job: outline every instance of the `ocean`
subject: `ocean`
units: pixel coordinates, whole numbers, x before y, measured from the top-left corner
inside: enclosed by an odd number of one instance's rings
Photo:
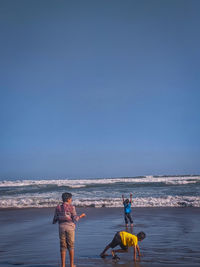
[[[49,207],[55,207],[61,200],[61,194],[64,192],[71,192],[73,196],[73,204],[78,207],[94,207],[98,208],[105,207],[109,208],[114,207],[122,207],[121,195],[124,194],[127,199],[132,192],[133,196],[133,207],[200,207],[200,176],[191,175],[189,176],[148,176],[136,177],[114,178],[75,179],[53,179],[18,180],[14,179],[10,180],[4,180],[0,181],[0,208],[29,208],[34,207],[38,208]]]
[[[60,179],[10,180],[0,181],[0,267],[18,266],[31,267],[56,267],[60,266],[58,225],[53,225],[52,221],[56,205],[61,201],[62,192],[71,192],[73,196],[73,202],[77,207],[77,214],[85,213],[86,217],[77,222],[76,230],[75,253],[75,264],[80,267],[106,267],[111,266],[116,267],[120,266],[127,267],[167,267],[171,266],[194,267],[200,266],[200,258],[199,254],[200,248],[200,230],[199,226],[200,214],[200,176],[157,176],[114,178],[76,179]],[[126,253],[120,254],[120,261],[116,263],[112,261],[111,253],[106,259],[102,259],[99,255],[107,244],[111,241],[115,233],[123,230],[136,234],[141,231],[146,232],[146,237],[140,244],[140,249],[142,254],[141,261],[133,264],[133,252],[132,248]],[[124,194],[127,199],[132,192],[133,196],[132,215],[134,226],[126,228],[124,222],[124,216],[121,195]],[[67,254],[67,263],[69,266],[69,258]]]

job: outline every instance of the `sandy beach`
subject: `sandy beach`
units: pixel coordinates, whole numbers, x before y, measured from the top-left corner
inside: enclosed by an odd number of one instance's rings
[[[99,254],[112,238],[116,231],[125,230],[123,219],[123,208],[77,208],[77,213],[85,212],[87,217],[78,222],[76,230],[75,257],[75,262],[77,267],[96,266],[104,267],[111,266],[129,267],[130,266],[140,267],[157,266],[199,266],[200,262],[200,257],[199,253],[200,249],[200,229],[199,225],[200,217],[200,208],[134,208],[133,212],[134,224],[133,233],[137,233],[142,230],[147,234],[147,238],[139,244],[143,256],[140,262],[132,263],[133,253],[131,248],[128,254],[121,254],[120,261],[116,263],[109,257],[105,259],[100,259]],[[44,208],[40,209],[4,209],[0,210],[0,266],[5,267],[15,266],[34,267],[56,267],[60,266],[59,244],[58,233],[58,225],[52,225],[53,208]]]

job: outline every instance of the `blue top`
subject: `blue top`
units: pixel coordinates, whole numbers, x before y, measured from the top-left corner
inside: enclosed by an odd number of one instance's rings
[[[131,213],[131,202],[130,202],[127,204],[124,203],[124,212],[127,213]]]

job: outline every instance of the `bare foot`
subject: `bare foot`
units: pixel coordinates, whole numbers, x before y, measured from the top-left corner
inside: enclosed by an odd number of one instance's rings
[[[102,258],[104,258],[109,255],[101,253],[100,256]]]
[[[111,253],[113,257],[115,257],[115,253],[113,249],[111,252]]]
[[[114,255],[112,259],[116,261],[121,259],[116,255]]]

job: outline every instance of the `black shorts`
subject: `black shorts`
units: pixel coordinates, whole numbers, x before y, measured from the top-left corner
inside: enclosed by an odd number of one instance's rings
[[[132,225],[133,223],[133,221],[130,213],[125,213],[124,215],[125,223],[128,224],[128,219]]]
[[[108,245],[112,248],[115,248],[118,244],[123,250],[127,250],[128,248],[128,247],[123,245],[121,239],[120,232],[117,232],[114,237],[110,244]]]

